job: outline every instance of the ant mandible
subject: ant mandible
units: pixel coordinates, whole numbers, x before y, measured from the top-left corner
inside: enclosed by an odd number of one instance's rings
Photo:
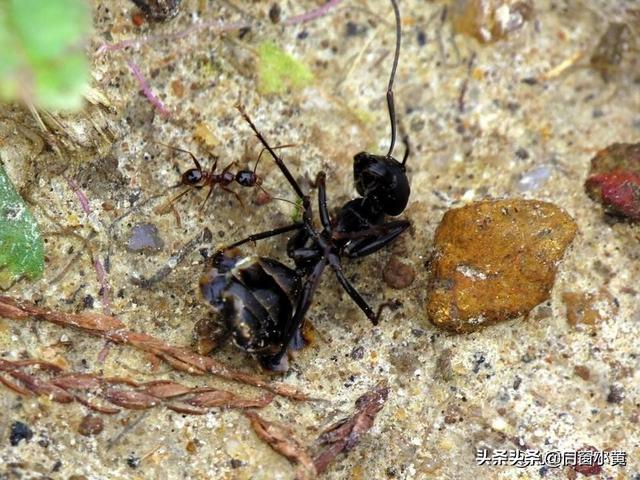
[[[239,110],[259,140],[274,160],[301,202],[303,215],[302,221],[275,229],[251,235],[220,250],[212,258],[212,268],[200,279],[200,290],[205,300],[221,313],[236,345],[246,351],[257,355],[262,365],[269,370],[284,370],[288,368],[286,354],[289,348],[297,348],[301,342],[300,330],[323,272],[327,266],[331,268],[340,284],[374,325],[378,323],[384,304],[375,312],[342,272],[341,257],[359,258],[372,254],[392,242],[411,225],[408,220],[385,221],[387,215],[395,216],[403,212],[408,202],[410,189],[405,167],[409,153],[408,142],[405,138],[406,152],[401,163],[392,156],[396,137],[396,124],[393,91],[393,83],[399,59],[401,36],[401,21],[397,0],[391,0],[396,20],[396,47],[393,65],[387,90],[387,102],[391,124],[391,143],[387,155],[377,155],[361,152],[354,156],[354,181],[359,197],[349,201],[340,210],[336,218],[332,219],[328,211],[326,193],[326,176],[324,172],[317,174],[318,208],[322,230],[318,231],[314,225],[310,196],[304,193],[283,161],[268,143],[241,106]],[[296,264],[294,270],[275,260],[256,256],[242,256],[237,249],[241,245],[288,232],[295,232],[287,242],[287,255]]]
[[[185,171],[181,174],[181,180],[175,187],[183,186],[188,187],[165,203],[155,212],[160,214],[166,213],[175,202],[186,194],[195,189],[199,190],[208,186],[210,186],[206,197],[201,206],[202,210],[211,196],[216,185],[218,185],[221,189],[234,195],[237,201],[244,207],[244,203],[238,193],[228,187],[234,182],[243,187],[250,188],[259,188],[270,198],[269,194],[262,186],[263,179],[256,173],[259,162],[266,148],[262,148],[254,167],[253,170],[247,169],[239,170],[235,173],[229,170],[238,163],[234,161],[227,165],[220,173],[216,173],[218,158],[214,157],[213,165],[209,171],[203,169],[200,163],[192,152],[188,150],[164,144],[158,142],[158,144],[170,149],[189,154],[194,163],[195,168],[191,168]],[[292,144],[276,146],[274,149],[279,149],[295,146]]]

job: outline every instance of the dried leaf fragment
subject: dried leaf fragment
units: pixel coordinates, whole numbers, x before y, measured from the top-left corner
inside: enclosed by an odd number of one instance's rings
[[[313,462],[318,473],[322,473],[339,453],[348,451],[358,444],[363,436],[373,425],[375,418],[386,402],[389,392],[389,387],[379,384],[372,390],[361,396],[356,402],[356,412],[350,417],[335,424],[328,429],[318,438],[318,442],[327,447],[314,458]]]

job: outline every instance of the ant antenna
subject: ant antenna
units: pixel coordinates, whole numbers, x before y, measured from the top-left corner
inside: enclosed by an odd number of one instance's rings
[[[392,155],[396,139],[396,119],[394,102],[393,87],[394,80],[399,60],[401,41],[401,19],[397,0],[390,0],[394,10],[396,25],[396,44],[393,64],[386,94],[391,126],[391,140],[389,150],[386,156],[390,158]]]

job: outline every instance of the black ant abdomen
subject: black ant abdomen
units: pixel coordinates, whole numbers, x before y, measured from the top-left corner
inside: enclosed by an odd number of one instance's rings
[[[290,321],[293,316],[297,297],[301,287],[301,276],[295,271],[273,259],[255,256],[242,256],[238,250],[226,250],[217,254],[213,259],[213,267],[200,278],[200,290],[205,300],[222,316],[234,344],[245,351],[257,355],[265,367],[271,370],[287,370],[286,357],[278,356],[276,362],[271,361],[287,339]]]
[[[181,177],[181,184],[187,186],[197,186],[202,183],[203,177],[203,172],[199,169],[193,168],[184,172]]]

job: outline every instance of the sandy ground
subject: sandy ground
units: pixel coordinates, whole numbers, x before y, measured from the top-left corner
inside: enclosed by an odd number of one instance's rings
[[[612,221],[585,194],[582,185],[594,152],[615,141],[637,141],[640,131],[640,97],[637,52],[626,52],[618,72],[606,83],[587,61],[609,21],[625,21],[638,31],[637,1],[536,1],[532,20],[502,41],[485,45],[452,31],[449,19],[442,20],[443,2],[403,0],[403,47],[396,88],[399,124],[410,136],[413,151],[408,166],[412,183],[411,203],[404,215],[414,227],[385,251],[346,266],[346,272],[373,306],[395,298],[403,303],[373,328],[329,274],[324,280],[307,317],[315,329],[315,342],[297,356],[284,380],[325,400],[299,403],[278,398],[262,412],[266,418],[292,424],[300,438],[310,443],[326,425],[352,412],[355,399],[383,379],[390,385],[390,399],[366,439],[347,456],[337,459],[325,479],[453,479],[572,478],[570,468],[478,466],[475,457],[477,448],[574,451],[586,445],[626,452],[627,466],[605,466],[601,478],[640,479],[640,314],[635,287],[640,274],[638,226]],[[207,150],[220,157],[220,163],[251,164],[259,149],[233,105],[241,99],[271,143],[298,145],[282,152],[285,160],[305,189],[320,169],[327,171],[330,203],[335,209],[354,196],[350,162],[359,150],[386,152],[388,127],[384,96],[394,39],[391,8],[384,0],[347,0],[327,16],[305,24],[286,26],[268,21],[269,2],[184,1],[179,16],[163,24],[134,26],[128,1],[94,2],[96,30],[90,49],[128,39],[150,39],[129,49],[93,55],[94,87],[110,101],[111,109],[93,105],[82,115],[62,120],[66,130],[43,134],[31,116],[19,108],[2,108],[0,154],[8,172],[29,202],[46,238],[47,270],[42,281],[16,284],[7,292],[61,310],[104,309],[105,303],[131,329],[144,331],[178,345],[190,344],[194,323],[210,314],[196,294],[203,260],[197,249],[164,281],[147,291],[131,284],[132,277],[153,274],[174,251],[208,227],[213,233],[212,247],[287,222],[293,210],[285,201],[256,206],[254,191],[239,191],[247,208],[241,208],[233,196],[219,191],[201,211],[202,193],[175,203],[180,216],[153,213],[174,191],[167,192],[191,161],[153,142],[188,148],[206,160]],[[189,418],[162,408],[105,416],[105,431],[89,439],[78,434],[78,425],[88,410],[78,404],[58,405],[45,398],[24,398],[2,387],[0,395],[0,478],[168,478],[293,479],[294,468],[258,439],[238,411],[217,411]],[[433,232],[446,209],[484,198],[524,197],[550,201],[564,208],[577,222],[580,232],[561,264],[550,300],[523,318],[461,336],[438,331],[426,318],[425,303]],[[65,362],[74,370],[147,380],[169,377],[189,385],[219,385],[248,395],[255,390],[208,378],[176,373],[163,366],[154,372],[147,356],[123,346],[114,346],[103,364],[97,360],[103,341],[41,322],[0,320],[0,353],[4,358],[33,357]],[[260,94],[256,71],[258,46],[272,41],[310,69],[314,79],[278,94]],[[568,324],[564,292],[597,293],[610,300],[597,303],[602,321],[587,329]],[[132,225],[153,222],[165,244],[160,253],[132,253],[125,249]],[[407,290],[393,290],[384,284],[381,271],[393,255],[415,268],[417,278]],[[201,22],[250,22],[252,29],[241,37],[236,30],[222,36],[207,28],[175,39],[175,34]],[[258,169],[270,194],[294,198],[281,175],[267,158]],[[127,62],[134,62],[170,113],[163,117],[142,94]],[[250,372],[259,370],[253,360],[227,344],[214,355]],[[14,447],[8,441],[10,424],[18,419],[30,425],[35,437]],[[285,238],[262,242],[248,250],[282,259]],[[280,2],[283,19],[318,6],[318,1]],[[102,295],[91,257],[109,265],[109,290]],[[89,198],[91,215],[85,215],[67,179],[75,179]],[[557,75],[553,69],[565,62],[575,64]],[[40,148],[38,138],[61,149]],[[532,85],[522,79],[550,76]],[[136,469],[127,458],[142,459]]]

